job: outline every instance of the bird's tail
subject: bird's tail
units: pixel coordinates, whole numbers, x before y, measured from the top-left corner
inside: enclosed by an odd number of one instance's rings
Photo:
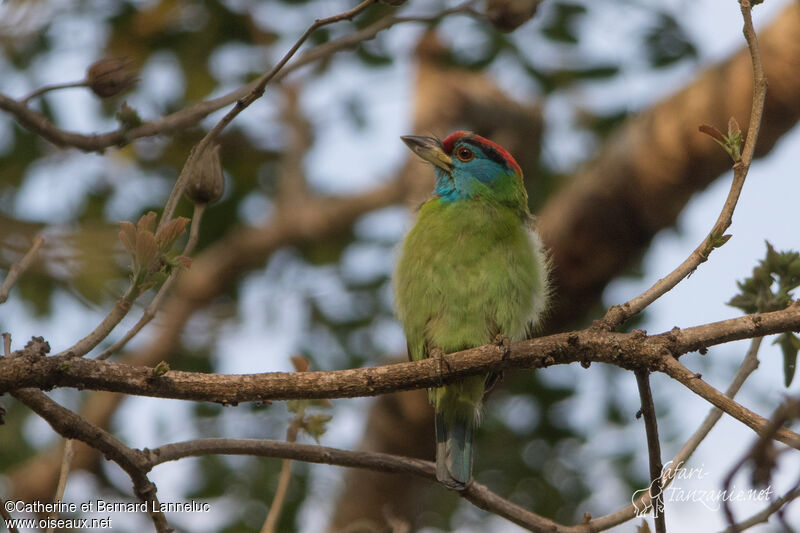
[[[437,479],[448,487],[457,490],[465,489],[471,478],[473,458],[473,446],[474,424],[465,420],[459,419],[446,418],[438,411],[435,416],[436,438],[437,442],[436,453],[436,473]]]

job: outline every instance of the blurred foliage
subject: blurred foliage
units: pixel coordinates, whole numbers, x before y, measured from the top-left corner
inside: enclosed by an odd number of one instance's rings
[[[15,95],[58,80],[49,78],[53,63],[77,56],[65,55],[64,40],[82,33],[86,67],[101,56],[127,57],[139,68],[142,81],[129,93],[83,106],[80,122],[59,108],[63,101],[49,94],[32,103],[47,117],[70,130],[87,123],[103,132],[120,117],[151,119],[243,84],[268,69],[313,19],[331,11],[331,3],[321,0],[289,0],[191,3],[178,0],[111,3],[75,0],[55,7],[39,2],[0,5],[15,26],[0,24],[0,91]],[[197,127],[107,151],[89,176],[54,173],[77,155],[74,151],[60,151],[15,124],[0,147],[0,269],[9,267],[26,241],[45,226],[58,227],[43,251],[46,267],[26,273],[14,292],[30,316],[48,317],[65,307],[53,305],[57,294],[101,310],[120,296],[130,272],[117,236],[119,219],[135,221],[146,212],[160,209],[191,148],[205,130]],[[596,9],[642,9],[649,22],[635,32],[639,41],[627,45],[640,51],[654,70],[695,58],[697,52],[677,17],[642,0],[618,8],[607,2],[550,0],[543,3],[536,18],[507,35],[484,21],[462,18],[440,24],[443,40],[453,42],[447,54],[449,64],[490,73],[503,68],[519,73],[537,89],[530,99],[565,94],[577,87],[617,80],[626,69],[615,56],[601,57],[587,49],[584,33]],[[572,521],[590,490],[570,452],[588,436],[554,414],[575,392],[573,387],[549,384],[532,372],[512,375],[489,402],[475,466],[477,478],[514,501],[560,520]],[[271,257],[264,277],[297,295],[303,308],[304,331],[296,346],[319,369],[356,367],[381,362],[386,356],[380,325],[391,323],[389,266],[372,275],[353,275],[342,258],[357,248],[390,259],[395,242],[360,236],[354,230]],[[235,121],[219,139],[226,182],[225,195],[205,213],[197,251],[201,252],[237,227],[259,218],[252,213],[270,209],[280,173],[286,127],[279,122],[280,89],[270,86],[264,108],[251,110],[259,122],[257,130]],[[207,456],[193,461],[193,473],[186,494],[163,498],[232,499],[236,502],[220,532],[257,531],[276,488],[280,460]],[[211,323],[198,335],[188,334],[169,362],[170,368],[194,371],[216,371],[219,333],[244,322],[244,283],[230,288],[202,318]],[[250,436],[282,438],[290,418],[283,406],[251,404],[230,408],[195,403],[190,410],[199,437],[231,436],[231,427]],[[390,70],[399,58],[398,38],[389,30],[355,48],[355,53],[342,53],[305,68],[296,78],[309,85],[343,64],[347,73]],[[453,3],[411,1],[398,8],[378,3],[349,24],[335,25],[312,34],[309,45],[320,45],[390,14],[429,12]],[[34,452],[23,436],[27,412],[10,404],[6,423],[0,434],[0,468],[7,472]],[[314,126],[334,117],[346,117],[355,129],[367,131],[379,120],[357,87],[350,87]],[[545,153],[518,156],[526,175],[535,177],[531,197],[536,209],[564,180]],[[311,495],[310,467],[296,464],[279,530],[298,530],[298,512]],[[627,104],[608,111],[580,110],[575,133],[601,140],[628,115]],[[460,501],[455,495],[433,488],[431,525],[446,529]],[[608,401],[602,416],[608,424],[628,425],[633,419],[618,402]],[[628,473],[629,455],[619,455],[621,479],[635,489],[643,479]],[[71,179],[81,198],[70,204],[54,186]],[[101,468],[93,473],[103,490],[119,491]],[[310,431],[321,437],[324,418],[309,419]],[[183,199],[176,215],[191,217],[192,204]],[[33,194],[48,209],[29,212]],[[260,302],[279,315],[283,302]],[[555,69],[549,54],[565,59]],[[86,70],[75,71],[68,78],[81,80]],[[335,9],[355,4],[338,2]],[[164,440],[174,437],[165,429]]]
[[[776,251],[770,243],[766,242],[766,255],[753,270],[752,276],[736,283],[741,291],[727,303],[749,314],[761,313],[785,309],[795,298],[793,291],[800,286],[800,253],[793,251]],[[797,356],[800,346],[800,339],[793,332],[785,332],[777,337],[774,343],[780,346],[783,358],[785,387],[789,387],[795,375]]]

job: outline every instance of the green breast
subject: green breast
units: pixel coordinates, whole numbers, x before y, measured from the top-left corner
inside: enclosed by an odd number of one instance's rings
[[[435,198],[423,205],[416,223],[405,239],[395,276],[395,294],[398,317],[403,324],[409,347],[409,354],[414,360],[427,357],[428,348],[438,347],[446,353],[489,343],[499,332],[513,340],[526,337],[528,325],[543,310],[546,293],[546,260],[536,241],[532,240],[525,214],[500,204],[478,198],[447,203]]]

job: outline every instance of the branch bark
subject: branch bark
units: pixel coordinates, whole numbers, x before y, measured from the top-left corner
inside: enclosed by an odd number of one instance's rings
[[[440,364],[431,359],[366,368],[321,372],[226,375],[173,371],[156,377],[150,368],[64,356],[45,357],[30,353],[0,360],[0,393],[26,387],[46,389],[63,386],[158,397],[234,404],[245,401],[357,397],[438,386],[471,376],[517,368],[541,368],[558,364],[603,362],[629,369],[647,368],[665,373],[727,413],[743,422],[759,434],[764,433],[768,421],[743,407],[709,385],[677,360],[680,355],[726,342],[800,329],[800,303],[795,303],[784,310],[742,317],[685,329],[674,328],[669,332],[648,336],[645,332],[617,333],[595,328],[526,340],[512,344],[508,353],[494,345],[488,345],[444,356],[448,371],[442,375]],[[782,428],[775,433],[777,439],[800,450],[800,435]]]

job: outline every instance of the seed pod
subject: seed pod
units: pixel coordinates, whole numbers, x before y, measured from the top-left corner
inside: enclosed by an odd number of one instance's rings
[[[92,64],[87,71],[86,79],[86,83],[95,94],[102,98],[107,98],[121,93],[131,88],[138,80],[136,71],[132,68],[132,62],[124,58],[104,58]]]
[[[501,31],[506,32],[510,32],[525,23],[534,16],[538,7],[542,0],[487,0],[486,5],[486,15],[491,24]]]
[[[202,204],[206,204],[216,202],[222,195],[224,191],[224,178],[219,153],[220,149],[220,145],[214,145],[206,150],[198,161],[186,187],[185,192],[186,196],[195,203]]]

